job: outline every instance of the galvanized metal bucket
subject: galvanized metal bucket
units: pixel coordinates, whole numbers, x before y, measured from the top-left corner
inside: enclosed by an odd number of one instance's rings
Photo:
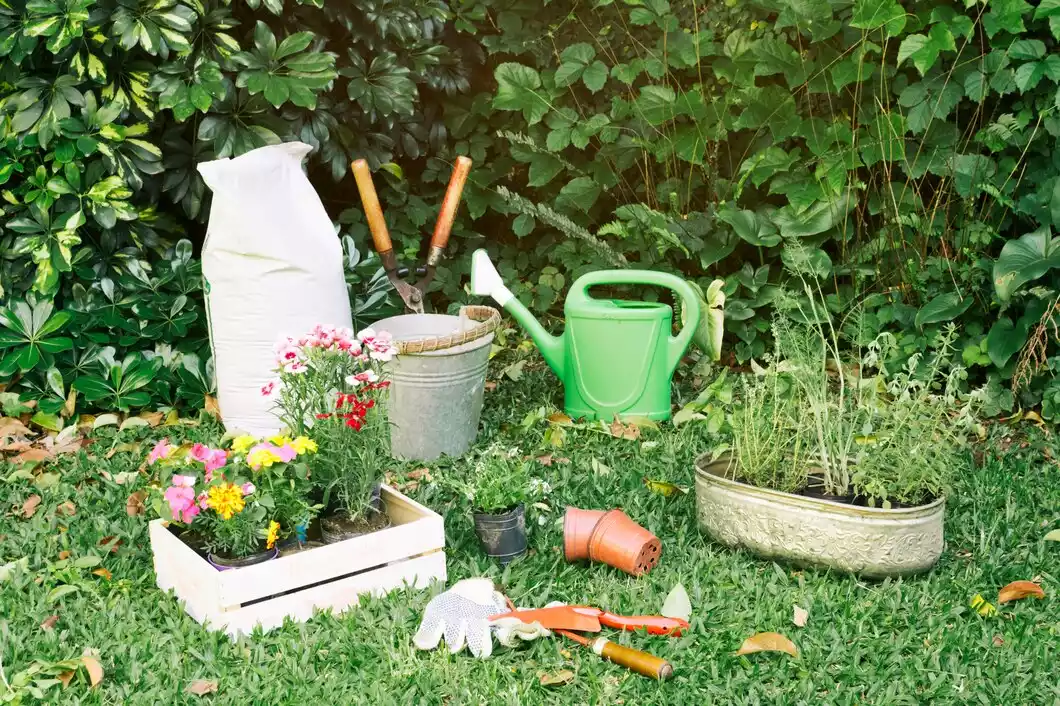
[[[499,312],[489,307],[465,307],[459,316],[435,314],[412,314],[393,317],[379,321],[372,327],[392,334],[399,353],[386,367],[391,385],[388,397],[388,414],[391,427],[391,453],[396,459],[415,460],[432,460],[444,455],[460,457],[471,447],[477,435],[491,342],[500,318]]]

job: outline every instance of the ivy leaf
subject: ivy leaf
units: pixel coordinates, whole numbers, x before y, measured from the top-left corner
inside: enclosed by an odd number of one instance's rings
[[[965,312],[974,302],[974,298],[968,294],[962,298],[958,293],[947,293],[936,297],[923,306],[917,313],[915,319],[915,324],[919,329],[928,324],[952,321]]]
[[[549,109],[547,100],[540,94],[541,82],[539,74],[533,68],[508,61],[498,66],[494,73],[498,84],[496,93],[493,99],[493,107],[500,110],[521,111],[528,124],[533,125],[540,122]]]
[[[1060,236],[1052,237],[1048,227],[1044,227],[1015,239],[1007,241],[993,267],[993,277],[995,290],[1002,302],[1008,301],[1014,292],[1024,284],[1039,278],[1054,268],[1060,267]]]
[[[582,212],[587,212],[595,203],[601,192],[601,187],[599,183],[590,177],[577,177],[566,184],[561,190],[558,198],[569,203]]]
[[[1026,30],[1022,17],[1035,8],[1023,0],[992,0],[989,4],[990,9],[983,17],[982,21],[983,27],[988,37],[992,38],[1001,32],[1007,32],[1014,35],[1018,35]]]
[[[882,28],[886,37],[895,37],[904,29],[907,20],[904,8],[895,0],[855,0],[853,14],[850,21],[850,26],[859,29],[870,31]]]

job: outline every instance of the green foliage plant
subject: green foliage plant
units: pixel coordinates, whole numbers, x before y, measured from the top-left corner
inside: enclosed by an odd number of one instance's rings
[[[523,459],[519,449],[493,445],[479,453],[465,477],[450,482],[458,492],[464,495],[477,513],[490,514],[502,514],[529,500],[532,496],[530,466],[528,461]]]

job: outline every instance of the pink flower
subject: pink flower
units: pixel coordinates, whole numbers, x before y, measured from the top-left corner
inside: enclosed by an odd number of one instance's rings
[[[378,380],[378,376],[375,371],[369,369],[345,378],[345,382],[349,385],[355,388],[366,383],[373,383]]]
[[[196,504],[196,498],[194,490],[195,478],[191,476],[175,475],[171,479],[172,484],[164,493],[164,498],[169,505],[173,518],[185,524],[191,523],[195,516],[199,515],[200,509]]]
[[[362,342],[367,342],[373,340],[376,336],[376,332],[371,327],[364,329],[357,333],[357,339]]]
[[[241,489],[244,496],[247,496],[255,492],[256,488],[251,482],[247,482],[242,485]]]
[[[289,444],[285,444],[281,447],[274,447],[274,453],[284,462],[289,462],[298,456],[297,451]]]
[[[224,466],[227,461],[227,451],[220,449],[212,449],[200,443],[194,445],[189,453],[190,458],[203,464],[205,473],[205,479],[207,483],[212,482],[214,471]]]
[[[280,387],[280,381],[276,380],[271,380],[262,386],[260,392],[262,396],[268,399],[273,399],[278,395]]]
[[[205,511],[208,507],[208,494],[205,490],[198,495],[197,499],[198,507]]]
[[[289,346],[284,348],[277,353],[276,361],[278,365],[282,366],[300,359],[300,351],[297,347]]]
[[[305,363],[299,361],[295,361],[284,366],[284,371],[291,374],[299,374],[303,373],[308,369]]]
[[[163,439],[158,442],[149,454],[148,459],[149,464],[153,464],[160,460],[164,460],[170,457],[176,450],[176,448],[168,443],[168,439]]]

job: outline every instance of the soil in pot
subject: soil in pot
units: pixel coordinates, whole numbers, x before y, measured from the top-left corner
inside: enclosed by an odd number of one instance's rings
[[[500,513],[474,512],[474,522],[476,533],[486,554],[496,559],[504,566],[527,552],[527,536],[525,518],[525,505],[520,505]]]
[[[256,565],[276,558],[279,554],[279,549],[275,547],[272,549],[265,550],[243,557],[228,557],[211,553],[207,555],[208,562],[220,571],[239,568]]]
[[[287,556],[315,548],[324,546],[323,541],[312,540],[308,540],[304,542],[299,542],[295,538],[279,544],[279,557]]]
[[[381,530],[391,526],[391,521],[388,515],[382,511],[370,510],[360,518],[352,519],[343,511],[338,512],[320,519],[320,525],[321,535],[324,543],[329,544],[342,541]]]

